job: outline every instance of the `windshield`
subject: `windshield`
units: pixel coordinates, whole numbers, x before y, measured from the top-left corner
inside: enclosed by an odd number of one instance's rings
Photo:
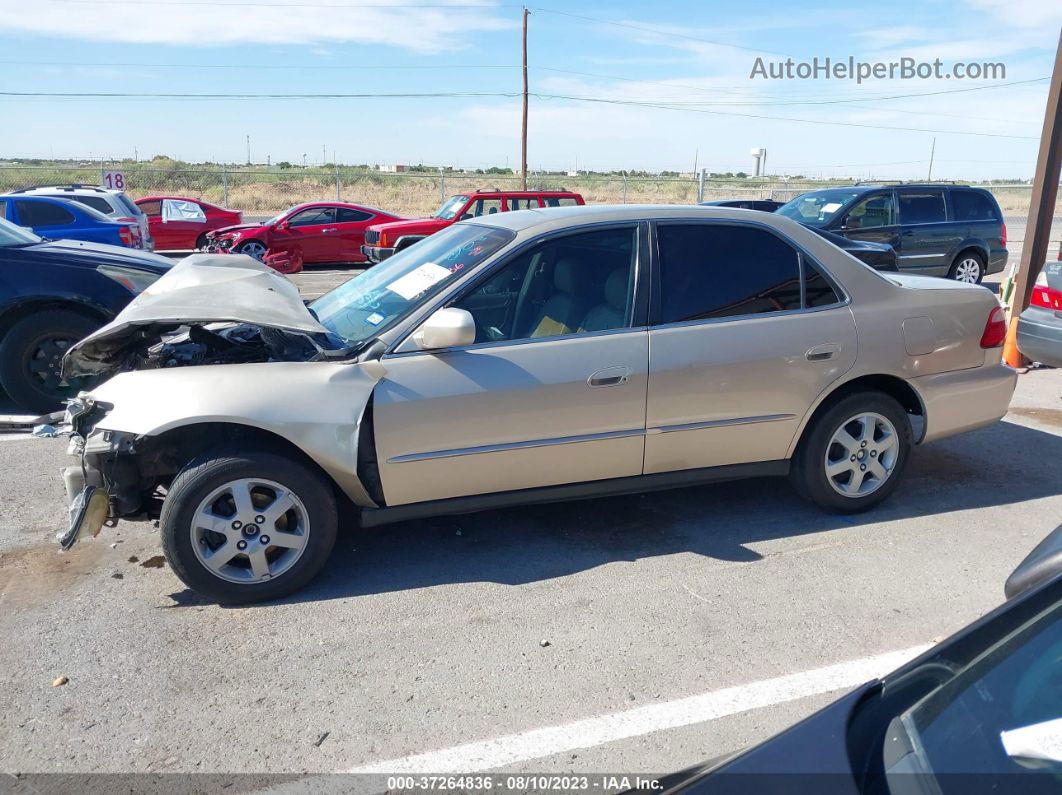
[[[776,213],[810,226],[823,226],[831,222],[845,205],[864,191],[853,189],[834,189],[828,190],[816,191],[798,196],[778,209]]]
[[[33,233],[29,230],[14,224],[4,219],[0,218],[0,248],[24,246],[36,244],[42,242],[42,238]]]
[[[464,195],[456,195],[449,198],[432,217],[444,220],[452,220],[462,208],[468,200],[468,196]]]
[[[1055,787],[1062,782],[1062,638],[1059,633],[1062,605],[1055,605],[965,666],[939,661],[926,663],[926,673],[942,683],[892,721],[887,731],[884,753],[886,778],[904,785],[912,772],[933,776],[941,795],[968,792],[969,775],[1005,776],[1036,771],[1051,776]]]
[[[470,224],[459,224],[450,227],[394,255],[380,264],[351,279],[309,305],[321,324],[352,346],[359,345],[375,337],[455,279],[466,269],[474,267],[512,240],[514,232]]]

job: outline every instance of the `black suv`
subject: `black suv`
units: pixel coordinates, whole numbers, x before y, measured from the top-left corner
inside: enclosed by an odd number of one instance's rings
[[[984,189],[952,184],[930,183],[904,183],[896,185],[858,185],[813,191],[797,197],[778,209],[778,213],[815,228],[833,232],[850,239],[890,244],[898,254],[898,270],[929,275],[943,276],[968,283],[979,283],[985,275],[1002,271],[1007,263],[1006,229],[1000,209],[993,195]]]

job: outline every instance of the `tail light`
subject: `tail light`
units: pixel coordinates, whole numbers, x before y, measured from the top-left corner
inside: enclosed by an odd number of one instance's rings
[[[1057,311],[1062,311],[1062,290],[1054,289],[1048,285],[1045,274],[1041,273],[1037,279],[1033,289],[1030,304],[1034,306],[1040,307]]]
[[[1001,240],[1001,247],[1005,248],[1007,244],[1007,228],[1005,223],[1006,222],[1002,223]]]
[[[980,348],[987,349],[1001,347],[1004,343],[1007,332],[1007,326],[1005,316],[1002,307],[996,305],[990,313],[984,329],[982,337],[980,341]]]
[[[135,247],[136,239],[134,232],[135,227],[131,226],[121,226],[118,231],[120,240],[124,246],[131,247]]]

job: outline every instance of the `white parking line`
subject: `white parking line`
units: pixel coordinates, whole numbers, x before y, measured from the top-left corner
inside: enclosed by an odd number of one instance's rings
[[[856,686],[887,673],[931,647],[925,645],[845,662],[825,667],[606,715],[394,759],[371,763],[345,772],[354,773],[468,773],[486,770],[656,732],[710,721],[748,711]]]

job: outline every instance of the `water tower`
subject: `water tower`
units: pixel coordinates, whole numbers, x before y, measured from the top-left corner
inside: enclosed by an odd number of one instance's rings
[[[750,153],[753,157],[754,161],[754,167],[753,176],[758,177],[762,175],[765,166],[767,150],[764,148],[755,147],[750,149]]]

